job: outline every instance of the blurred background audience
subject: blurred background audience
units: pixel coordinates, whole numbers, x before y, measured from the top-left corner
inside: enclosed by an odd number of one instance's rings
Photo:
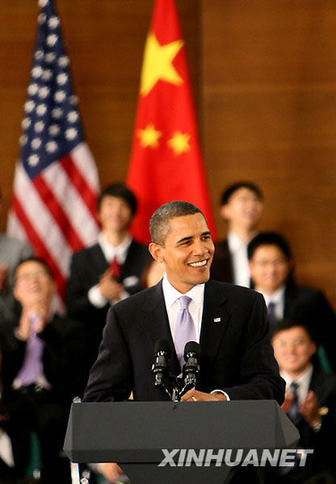
[[[87,378],[86,365],[86,342],[81,324],[56,313],[53,307],[53,299],[55,284],[48,267],[43,260],[32,257],[20,262],[15,272],[14,293],[16,300],[20,303],[21,310],[17,318],[3,321],[1,329],[3,343],[2,348],[1,380],[2,384],[2,401],[10,419],[12,436],[20,435],[18,450],[14,441],[13,455],[20,454],[19,473],[29,465],[31,447],[31,436],[34,431],[38,438],[41,457],[41,482],[47,484],[71,483],[69,462],[62,450],[70,405],[73,397],[81,395]]]
[[[9,236],[3,233],[0,233],[0,325],[2,319],[6,319],[13,316],[15,308],[15,301],[13,295],[14,272],[17,265],[20,261],[33,254],[29,245],[21,240]],[[0,213],[3,209],[3,202],[2,193],[0,187]]]
[[[279,320],[286,318],[292,320],[304,322],[310,329],[319,348],[318,351],[319,361],[323,370],[330,371],[336,369],[336,357],[334,349],[334,343],[336,336],[336,315],[322,292],[318,289],[300,286],[295,282],[294,273],[294,262],[289,244],[280,234],[273,232],[261,232],[248,244],[248,256],[253,288],[263,294],[268,310],[269,322],[272,327]]]
[[[286,320],[281,320],[272,327],[272,342],[275,356],[279,365],[281,375],[286,383],[286,389],[285,400],[282,406],[283,410],[297,427],[300,434],[299,449],[313,449],[314,453],[307,458],[307,465],[303,467],[296,466],[287,468],[285,472],[273,468],[267,482],[274,483],[310,483],[331,484],[336,482],[336,461],[334,455],[334,438],[336,430],[336,377],[321,372],[312,364],[312,358],[316,350],[316,344],[307,326]]]
[[[240,181],[227,187],[224,191],[221,198],[220,211],[221,217],[227,226],[227,237],[223,240],[218,241],[215,245],[216,249],[214,258],[211,269],[211,277],[216,280],[232,283],[248,287],[250,286],[250,275],[247,254],[247,246],[250,241],[258,232],[258,228],[263,212],[263,195],[259,187],[253,183],[248,181]]]

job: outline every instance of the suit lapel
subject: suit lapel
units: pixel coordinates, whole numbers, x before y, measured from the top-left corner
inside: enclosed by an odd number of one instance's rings
[[[105,257],[101,248],[100,244],[96,243],[92,248],[92,256],[93,262],[92,267],[94,267],[94,270],[95,274],[99,274],[101,275],[106,271],[109,266],[109,264]]]
[[[200,338],[201,352],[206,349],[207,353],[211,358],[212,361],[214,361],[223,337],[227,329],[230,316],[226,307],[226,297],[223,293],[222,287],[220,290],[216,283],[210,280],[205,286],[204,300],[201,333]]]
[[[172,354],[170,361],[170,371],[176,375],[180,373],[180,366],[177,357],[170,329],[167,312],[166,310],[162,288],[162,281],[152,288],[153,292],[149,293],[150,297],[145,300],[144,309],[147,314],[147,317],[151,324],[146,325],[143,329],[151,340],[152,348],[154,348],[156,341],[161,339],[166,340],[170,343]]]
[[[220,290],[215,282],[209,281],[205,286],[204,300],[200,342],[202,354],[205,349],[212,362],[214,362],[223,337],[227,329],[230,316],[226,307],[226,297],[223,293],[222,286]],[[180,373],[180,368],[175,349],[170,329],[162,288],[162,282],[159,282],[148,295],[144,304],[144,309],[147,314],[147,320],[151,323],[143,327],[143,331],[147,334],[151,341],[152,348],[154,348],[155,342],[160,339],[168,340],[172,349],[172,356],[170,361],[170,365],[172,373],[176,374]]]

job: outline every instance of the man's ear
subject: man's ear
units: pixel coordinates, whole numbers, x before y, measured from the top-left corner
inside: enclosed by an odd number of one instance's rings
[[[163,262],[163,248],[161,245],[154,242],[151,242],[149,245],[149,251],[153,258],[155,260],[158,262]]]
[[[310,357],[311,357],[315,354],[317,349],[316,344],[313,340],[311,343],[310,352]]]
[[[229,209],[228,204],[226,204],[221,206],[219,211],[221,216],[224,220],[228,220],[229,216]]]

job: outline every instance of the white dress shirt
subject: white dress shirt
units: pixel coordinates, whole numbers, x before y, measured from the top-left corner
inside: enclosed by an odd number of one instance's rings
[[[163,292],[166,309],[167,311],[169,324],[172,337],[175,345],[175,323],[180,310],[180,304],[178,300],[181,296],[187,296],[191,298],[188,308],[192,318],[195,328],[196,337],[198,344],[200,340],[201,326],[203,313],[204,293],[205,284],[199,284],[194,286],[191,290],[184,294],[181,293],[174,288],[169,282],[166,273],[163,278],[162,285]],[[228,401],[230,400],[229,395],[225,392],[219,389],[215,389],[211,393],[219,392],[225,395]]]
[[[248,243],[243,242],[234,232],[230,232],[227,237],[228,241],[228,245],[232,260],[233,278],[233,282],[238,285],[246,287],[250,287],[250,273],[248,263],[247,251],[247,247]]]
[[[4,430],[0,428],[0,458],[6,463],[8,467],[14,467],[14,462],[13,451],[11,443],[11,441],[8,435]]]
[[[129,248],[132,242],[132,238],[128,233],[124,240],[117,246],[113,246],[107,239],[103,232],[101,232],[98,237],[98,242],[104,255],[109,264],[115,257],[121,267],[125,262]],[[101,308],[105,306],[109,302],[102,294],[97,284],[88,290],[88,298],[92,305],[96,307]],[[123,291],[119,300],[126,299],[129,295],[127,291]]]
[[[165,273],[163,279],[162,286],[164,297],[171,333],[174,342],[175,344],[175,323],[180,310],[180,304],[178,300],[181,296],[187,296],[191,298],[188,308],[192,318],[195,328],[196,337],[198,344],[200,339],[201,324],[203,311],[204,291],[204,284],[200,284],[195,286],[189,291],[187,293],[183,294],[176,290],[169,282]]]
[[[296,378],[294,379],[285,372],[283,371],[280,372],[281,377],[285,380],[286,384],[286,391],[290,391],[290,387],[291,383],[295,382],[299,384],[297,391],[298,399],[300,403],[304,401],[307,396],[313,371],[313,367],[310,363],[307,368]]]

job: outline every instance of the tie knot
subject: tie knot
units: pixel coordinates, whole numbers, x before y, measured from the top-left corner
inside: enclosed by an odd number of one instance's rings
[[[290,387],[295,397],[297,394],[297,392],[299,385],[297,382],[292,382],[290,385]]]
[[[180,308],[181,310],[186,309],[187,309],[192,299],[190,297],[186,296],[182,296],[179,298]]]
[[[271,301],[271,303],[270,301],[267,307],[269,312],[270,311],[274,311],[275,309],[276,304],[275,303]]]

